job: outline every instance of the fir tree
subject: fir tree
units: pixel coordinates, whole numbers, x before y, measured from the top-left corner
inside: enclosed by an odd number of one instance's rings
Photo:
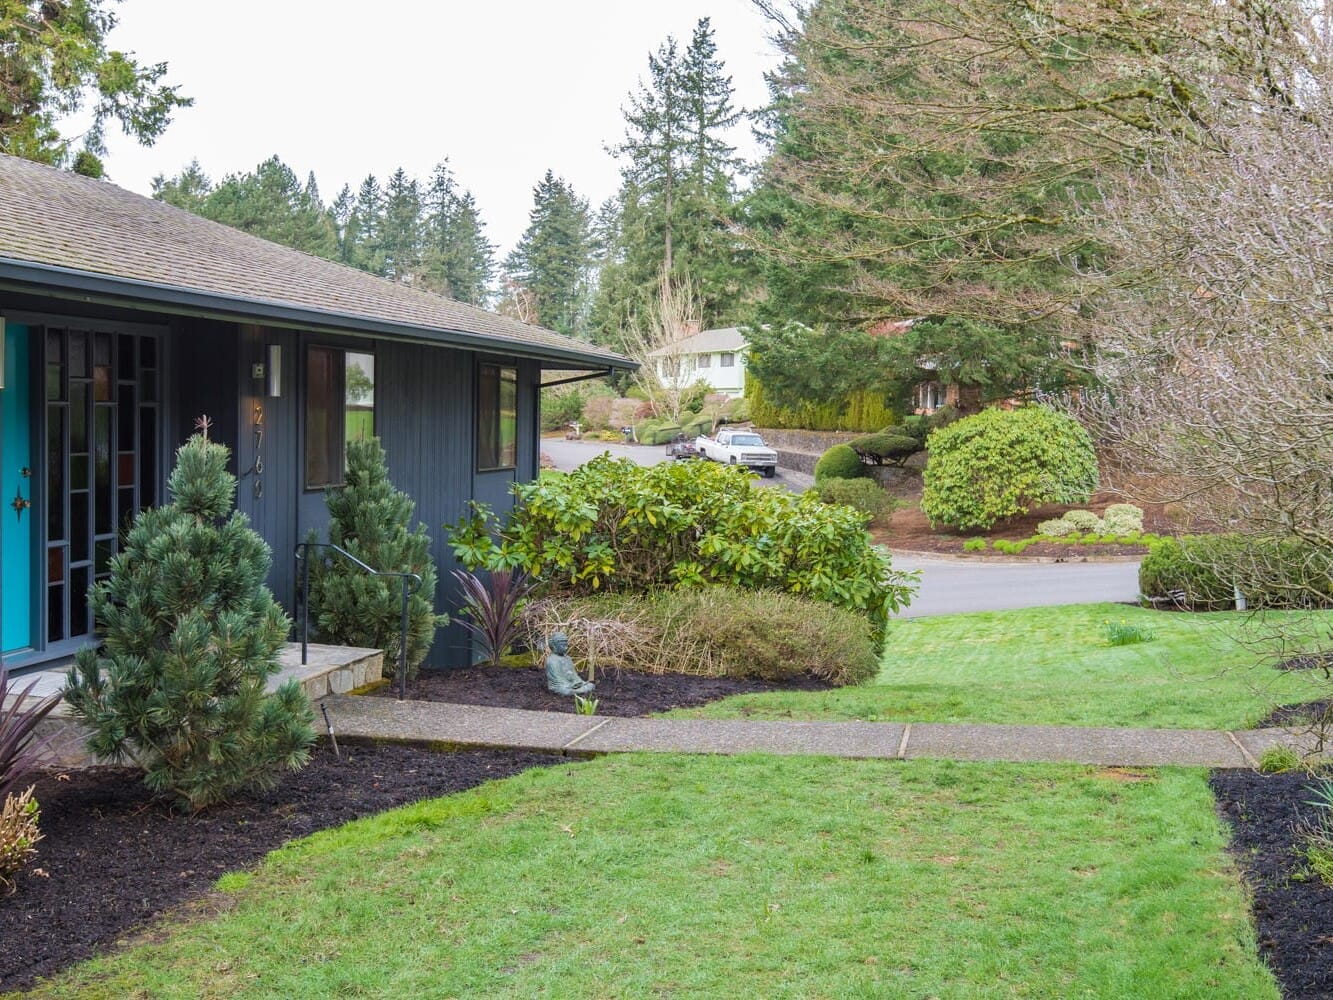
[[[385,191],[384,208],[380,230],[380,246],[384,255],[383,276],[400,283],[412,284],[419,273],[422,250],[422,201],[418,182],[408,177],[400,166],[390,177]]]
[[[375,570],[418,574],[423,584],[410,596],[407,659],[409,676],[413,676],[430,649],[436,629],[448,623],[448,616],[436,615],[433,609],[437,577],[424,524],[411,528],[416,504],[389,480],[384,450],[376,438],[348,442],[345,487],[327,492],[327,503],[330,515],[329,540]],[[309,602],[316,632],[321,641],[384,650],[386,673],[393,674],[398,666],[401,635],[401,579],[369,575],[335,553],[311,561]],[[318,541],[313,532],[307,541]]]
[[[626,128],[625,139],[610,150],[622,160],[622,184],[618,197],[620,226],[600,272],[592,326],[599,343],[621,344],[624,330],[652,310],[663,273],[675,284],[688,283],[701,298],[703,323],[712,326],[733,317],[744,282],[730,223],[735,199],[735,175],[741,167],[724,135],[743,115],[732,103],[733,88],[718,54],[708,18],[699,21],[684,53],[671,37],[649,59],[649,74],[624,110]]]
[[[537,323],[571,336],[583,336],[587,325],[588,291],[593,250],[590,215],[587,202],[578,196],[570,185],[548,169],[542,180],[533,190],[534,205],[530,213],[530,224],[505,264],[507,276],[525,290],[534,305]]]
[[[108,580],[93,589],[92,600],[103,647],[82,649],[67,679],[66,696],[77,718],[90,729],[87,747],[100,758],[132,762],[144,770],[146,785],[155,793],[173,796],[186,810],[200,809],[247,788],[272,786],[280,769],[297,769],[306,763],[313,738],[311,709],[297,682],[284,683],[274,694],[265,694],[266,679],[278,670],[277,655],[291,624],[264,584],[271,562],[268,546],[234,507],[236,481],[226,470],[230,452],[200,434],[181,447],[168,485],[172,499],[166,506],[141,512],[127,533]]]
[[[425,196],[423,286],[427,289],[473,305],[483,305],[489,296],[495,271],[494,246],[484,235],[484,226],[472,194],[459,188],[446,161],[436,166]]]

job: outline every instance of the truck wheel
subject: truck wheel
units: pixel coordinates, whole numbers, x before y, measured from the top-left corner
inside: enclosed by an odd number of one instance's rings
[[[773,478],[776,471],[774,467],[766,467],[763,472],[764,478]]]

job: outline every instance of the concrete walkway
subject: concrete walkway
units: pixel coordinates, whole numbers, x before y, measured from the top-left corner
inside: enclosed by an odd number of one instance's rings
[[[374,697],[330,696],[324,700],[339,739],[533,750],[580,756],[633,751],[728,754],[755,752],[897,759],[933,758],[972,761],[1065,762],[1110,766],[1179,765],[1253,769],[1264,750],[1281,742],[1301,749],[1302,733],[1278,729],[1228,732],[1219,731],[916,723],[751,721],[599,717]]]

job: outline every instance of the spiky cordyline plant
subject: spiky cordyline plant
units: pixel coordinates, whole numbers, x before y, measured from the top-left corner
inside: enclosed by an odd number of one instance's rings
[[[499,666],[501,658],[507,653],[519,634],[518,611],[523,600],[534,586],[534,581],[510,568],[490,571],[488,584],[472,573],[456,569],[453,574],[463,589],[464,601],[460,623],[479,639],[490,665]]]
[[[7,669],[0,667],[0,803],[4,802],[24,778],[41,764],[48,748],[48,741],[36,736],[35,730],[38,723],[58,705],[61,699],[60,692],[50,695],[31,704],[27,703],[36,684],[35,680],[20,691],[12,693]]]

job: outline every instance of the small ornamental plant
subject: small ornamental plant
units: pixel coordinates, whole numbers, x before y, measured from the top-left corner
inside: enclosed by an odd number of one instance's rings
[[[1113,646],[1121,646],[1152,641],[1155,637],[1151,631],[1143,627],[1131,624],[1125,620],[1113,621],[1108,619],[1103,622],[1107,644]]]
[[[290,621],[264,584],[272,561],[268,546],[235,508],[236,479],[227,472],[229,449],[207,440],[205,430],[180,447],[168,485],[171,503],[142,512],[125,535],[108,579],[93,589],[91,596],[101,646],[82,649],[66,679],[65,696],[76,719],[88,728],[87,749],[102,759],[132,763],[143,770],[147,788],[194,812],[247,789],[272,787],[281,771],[298,769],[307,762],[313,738],[311,707],[296,681],[288,681],[271,694],[264,691],[268,678],[278,671],[278,652],[289,633]]]

